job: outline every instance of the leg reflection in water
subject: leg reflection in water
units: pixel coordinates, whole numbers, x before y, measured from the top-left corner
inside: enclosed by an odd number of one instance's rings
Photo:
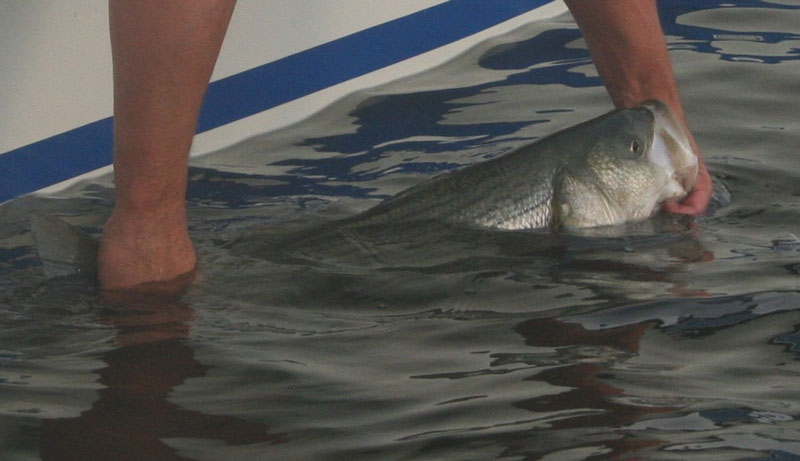
[[[118,347],[100,356],[107,366],[99,371],[99,383],[106,386],[98,392],[99,397],[92,407],[77,417],[44,420],[41,430],[40,452],[43,460],[187,460],[163,441],[170,438],[195,438],[221,440],[228,444],[282,443],[282,435],[269,434],[266,426],[231,417],[209,415],[186,409],[168,401],[169,394],[188,379],[204,376],[209,368],[195,361],[193,349],[185,342],[189,332],[188,322],[193,314],[191,307],[179,302],[141,300],[114,307],[102,320],[118,329],[116,340]]]
[[[646,448],[662,445],[664,441],[634,436],[626,432],[624,428],[653,414],[676,411],[676,408],[646,405],[636,405],[615,398],[624,397],[624,390],[609,384],[607,379],[613,379],[613,370],[601,361],[583,362],[579,360],[571,360],[572,364],[548,369],[528,379],[570,389],[554,395],[547,395],[518,402],[514,406],[538,413],[549,413],[564,415],[551,420],[550,429],[540,432],[538,439],[515,447],[511,446],[511,451],[541,455],[576,446],[576,441],[584,441],[580,446],[593,447],[598,454],[585,459],[638,459],[629,457],[633,453]],[[515,329],[524,336],[528,345],[544,347],[579,347],[602,348],[615,351],[623,356],[632,356],[638,352],[641,338],[653,324],[646,322],[599,330],[588,330],[579,324],[566,322],[556,319],[537,319],[523,322]]]

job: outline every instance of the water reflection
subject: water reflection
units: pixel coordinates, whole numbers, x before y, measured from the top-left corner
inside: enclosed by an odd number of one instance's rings
[[[662,444],[660,440],[624,435],[615,430],[640,421],[650,415],[675,411],[675,407],[638,405],[614,398],[624,396],[625,390],[607,382],[615,377],[611,364],[638,353],[640,340],[652,323],[645,322],[600,330],[588,330],[579,324],[566,322],[556,319],[537,319],[523,322],[515,328],[529,346],[558,348],[568,354],[585,347],[598,348],[595,353],[602,357],[604,348],[609,360],[585,358],[586,363],[579,359],[568,365],[549,368],[529,378],[569,390],[553,395],[547,395],[518,402],[514,406],[539,413],[552,413],[550,428],[535,434],[536,439],[547,440],[551,442],[514,448],[515,454],[535,455],[539,456],[568,448],[572,450],[587,448],[596,453],[584,459],[619,459],[621,455]]]
[[[509,433],[495,441],[507,447],[503,455],[539,459],[561,459],[581,453],[580,459],[630,459],[634,457],[661,459],[655,451],[672,460],[666,453],[703,451],[710,459],[732,459],[725,449],[778,451],[792,459],[798,453],[793,426],[778,428],[777,423],[794,423],[796,407],[796,373],[782,369],[790,364],[773,353],[777,344],[786,346],[785,353],[796,355],[797,326],[797,307],[790,301],[800,296],[797,292],[755,294],[698,301],[680,300],[627,305],[583,315],[525,320],[514,328],[535,351],[551,350],[548,365],[536,360],[539,352],[515,357],[497,357],[498,362],[538,364],[540,371],[525,380],[554,386],[554,392],[515,402],[512,406],[547,416],[547,427],[525,432]],[[754,353],[759,356],[761,373],[742,373],[742,359],[735,351],[751,355],[746,369],[753,370]],[[692,387],[698,380],[717,383],[711,387]],[[685,341],[703,337],[704,341]]]
[[[188,379],[204,377],[209,368],[196,360],[192,349],[187,342],[193,311],[187,304],[176,301],[171,302],[150,298],[111,307],[101,316],[101,321],[117,328],[116,348],[102,354],[101,358],[108,365],[98,371],[98,382],[105,387],[98,392],[98,400],[77,417],[44,420],[41,429],[40,453],[43,460],[139,460],[184,459],[165,440],[172,438],[194,438],[220,440],[231,445],[258,443],[280,443],[284,441],[282,434],[270,434],[267,426],[232,417],[210,415],[184,408],[168,400],[169,394]]]

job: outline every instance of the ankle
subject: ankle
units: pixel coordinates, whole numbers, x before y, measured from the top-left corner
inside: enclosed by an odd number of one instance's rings
[[[101,286],[106,289],[115,289],[131,287],[145,283],[170,280],[192,271],[196,265],[196,254],[187,230],[185,213],[170,213],[163,217],[153,210],[141,213],[136,213],[115,209],[105,226],[98,256],[98,273]]]
[[[115,232],[130,233],[141,233],[188,234],[188,222],[185,204],[181,201],[180,203],[164,203],[147,206],[140,206],[139,204],[121,203],[116,204],[108,221],[105,228],[112,227]]]

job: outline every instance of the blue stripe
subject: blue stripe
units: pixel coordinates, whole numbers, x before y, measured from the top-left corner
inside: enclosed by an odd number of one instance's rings
[[[451,0],[430,8],[353,34],[212,83],[209,87],[198,124],[198,133],[224,125],[434,49],[468,36],[544,5],[553,0]],[[0,170],[4,179],[0,183],[0,202],[37,190],[109,164],[112,160],[112,121],[109,117],[0,155]]]

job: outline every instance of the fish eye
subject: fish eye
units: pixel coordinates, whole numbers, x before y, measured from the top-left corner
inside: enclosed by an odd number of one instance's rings
[[[629,147],[630,152],[634,154],[640,154],[641,152],[641,145],[638,140],[635,139],[630,142]]]

